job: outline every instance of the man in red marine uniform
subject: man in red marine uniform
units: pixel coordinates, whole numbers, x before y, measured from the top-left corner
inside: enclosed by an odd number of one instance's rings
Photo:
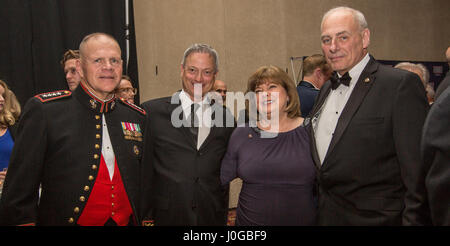
[[[77,70],[83,79],[75,91],[59,91],[37,95],[28,101],[21,120],[6,179],[1,202],[1,223],[9,225],[74,225],[91,226],[114,225],[135,225],[141,222],[140,211],[141,205],[146,206],[139,198],[142,181],[149,181],[146,170],[149,164],[141,165],[143,145],[143,136],[145,125],[145,111],[136,106],[114,97],[114,90],[120,81],[122,73],[121,51],[117,42],[112,36],[102,33],[94,33],[85,37],[80,44],[80,58],[77,62]]]

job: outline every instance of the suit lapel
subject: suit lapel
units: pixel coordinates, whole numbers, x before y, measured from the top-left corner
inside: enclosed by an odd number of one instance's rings
[[[210,131],[208,135],[204,141],[203,142],[199,149],[199,150],[203,150],[207,145],[208,147],[208,143],[213,139],[214,139],[214,137],[217,133],[217,131],[219,131],[218,127],[214,126],[210,128]]]
[[[189,127],[184,127],[189,124],[190,126],[190,121],[188,124],[186,117],[183,112],[180,98],[179,97],[179,92],[178,93],[167,100],[167,111],[169,115],[169,117],[171,117],[173,112],[180,106],[181,112],[177,117],[183,122],[181,127],[175,128],[182,132],[187,142],[190,145],[195,149],[197,149],[196,143],[193,137],[188,128]]]
[[[309,117],[305,118],[305,123],[309,128],[310,135],[311,137],[310,146],[313,160],[317,168],[321,167],[319,156],[317,150],[315,139],[314,129],[313,125],[313,121],[317,120],[317,119],[321,112],[324,102],[331,90],[331,85],[330,81],[327,81],[322,87],[320,91],[316,101],[310,114],[308,114],[312,117]]]
[[[337,125],[329,146],[327,153],[324,160],[324,164],[336,145],[339,141],[349,124],[354,115],[358,109],[367,93],[370,89],[375,80],[375,73],[378,67],[378,62],[377,64],[372,57],[366,67],[361,74],[349,98],[337,123]]]
[[[211,106],[211,124],[213,124],[210,129],[210,131],[208,135],[200,147],[199,150],[202,150],[208,146],[208,143],[217,135],[220,130],[221,127],[219,127],[214,124],[216,117],[216,113],[219,112],[219,113],[224,112],[223,115],[223,117],[225,117],[225,113],[226,112],[218,110],[218,107],[222,107],[222,110],[224,110],[225,109],[221,106],[218,106],[218,104],[214,103]],[[224,125],[225,124],[225,120],[223,120]]]

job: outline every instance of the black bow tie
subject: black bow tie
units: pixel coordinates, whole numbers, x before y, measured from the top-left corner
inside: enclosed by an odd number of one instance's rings
[[[348,72],[346,72],[340,79],[338,76],[337,72],[334,72],[332,76],[331,75],[330,80],[332,84],[332,90],[334,90],[341,84],[346,85],[344,86],[349,86],[351,79]]]

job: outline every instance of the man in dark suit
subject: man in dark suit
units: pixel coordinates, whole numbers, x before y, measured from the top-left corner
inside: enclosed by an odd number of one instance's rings
[[[297,89],[300,101],[300,105],[301,115],[303,118],[307,117],[313,106],[320,89],[325,82],[330,78],[332,71],[326,60],[324,56],[320,54],[316,54],[308,57],[303,61],[303,67],[302,71],[303,77],[302,81],[298,84]]]
[[[435,102],[431,108],[424,125],[421,146],[421,152],[424,161],[429,170],[425,180],[433,225],[446,226],[450,226],[450,197],[449,193],[450,189],[450,88],[447,88]]]
[[[450,70],[449,70],[444,78],[440,83],[437,89],[435,96],[435,101],[441,95],[444,90],[450,86]],[[450,68],[450,47],[448,47],[446,51],[446,58],[449,66]]]
[[[73,92],[66,90],[40,94],[30,99],[25,106],[19,125],[17,138],[14,146],[1,201],[1,223],[9,225],[41,225],[50,226],[73,225],[134,225],[140,222],[140,194],[141,180],[149,180],[139,176],[146,173],[140,162],[143,150],[143,139],[145,120],[145,111],[123,100],[119,100],[114,97],[114,91],[120,80],[122,72],[121,50],[117,42],[112,36],[102,33],[94,33],[85,37],[80,45],[81,58],[77,62],[77,69],[82,78],[81,83]]]
[[[211,90],[218,71],[218,61],[217,52],[208,45],[194,44],[185,51],[181,67],[182,90],[169,97],[152,100],[143,103],[143,108],[149,111],[148,118],[148,130],[145,135],[149,140],[149,148],[145,150],[144,161],[151,161],[154,167],[154,183],[153,190],[155,191],[153,217],[156,225],[187,225],[191,226],[202,225],[226,225],[226,219],[228,204],[228,189],[221,186],[219,177],[221,161],[225,153],[230,136],[234,128],[234,119],[230,112],[226,110],[224,106],[215,103],[211,106],[207,93]]]
[[[321,27],[321,39],[322,51],[335,73],[330,81],[326,82],[321,90],[311,114],[312,118],[304,120],[311,123],[312,156],[317,167],[319,192],[318,225],[419,225],[428,223],[424,182],[424,166],[420,159],[420,135],[428,108],[425,92],[418,76],[412,73],[380,65],[367,51],[370,41],[370,33],[363,14],[351,8],[339,7],[328,11],[323,17]]]

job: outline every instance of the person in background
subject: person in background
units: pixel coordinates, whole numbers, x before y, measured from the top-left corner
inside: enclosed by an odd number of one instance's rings
[[[297,86],[297,90],[300,101],[300,109],[302,117],[306,117],[309,113],[314,105],[315,101],[320,89],[325,82],[329,79],[332,73],[332,70],[330,66],[327,62],[324,56],[320,54],[316,54],[308,57],[303,61],[303,78]]]
[[[323,53],[335,73],[322,87],[310,116],[304,120],[309,123],[312,142],[312,155],[318,170],[317,178],[319,189],[318,225],[337,226],[428,225],[430,221],[424,182],[426,169],[420,158],[420,141],[423,124],[429,108],[426,98],[424,87],[419,77],[412,73],[379,64],[368,52],[371,34],[364,16],[360,11],[346,7],[337,7],[326,12],[322,18],[321,29],[321,44]]]
[[[428,113],[423,129],[421,144],[421,155],[424,162],[428,169],[425,181],[433,225],[442,226],[450,226],[450,197],[449,193],[450,189],[450,87],[448,87],[435,102]]]
[[[78,85],[79,85],[81,80],[81,76],[80,75],[76,69],[76,62],[80,57],[80,55],[79,50],[73,50],[69,49],[64,53],[63,58],[60,63],[64,71],[67,84],[70,91],[74,91]]]
[[[424,87],[424,89],[427,95],[427,101],[431,104],[433,99],[429,93],[428,85],[429,85],[428,81],[430,76],[428,71],[426,67],[422,64],[419,63],[417,64],[412,63],[408,62],[402,62],[393,67],[400,69],[402,69],[408,71],[409,71],[418,75],[421,80]]]
[[[137,88],[133,88],[132,82],[130,77],[126,75],[122,75],[121,81],[115,91],[115,95],[118,97],[123,98],[130,103],[134,104],[134,98],[137,93]]]
[[[426,89],[427,98],[430,105],[432,105],[434,103],[435,99],[435,92],[432,85],[429,83],[428,82]]]
[[[213,87],[213,91],[217,92],[221,97],[222,99],[222,104],[225,104],[226,102],[226,100],[227,86],[225,82],[221,80],[215,80]]]
[[[11,153],[13,148],[17,125],[21,112],[21,108],[19,103],[14,93],[9,89],[7,85],[4,81],[0,80],[0,186],[2,186],[6,175]]]
[[[444,90],[448,87],[449,87],[450,83],[450,69],[449,70],[446,75],[444,79],[439,84],[435,94],[435,100],[437,100],[437,99]],[[446,54],[446,58],[449,68],[450,68],[450,46],[449,46],[446,51],[445,56]]]
[[[220,184],[220,164],[226,150],[229,138],[234,128],[235,121],[233,115],[222,105],[218,103],[211,104],[211,99],[207,96],[212,89],[215,78],[219,70],[218,55],[215,49],[205,44],[193,44],[184,53],[180,68],[181,85],[182,90],[177,92],[171,97],[166,97],[143,102],[142,107],[146,110],[150,110],[147,118],[148,126],[146,137],[149,143],[149,149],[146,149],[143,163],[151,162],[154,167],[154,201],[153,216],[155,225],[188,226],[226,225],[228,206],[228,189]]]
[[[147,166],[141,165],[144,141],[143,137],[145,126],[145,111],[114,96],[114,90],[119,83],[122,73],[121,48],[113,36],[103,33],[93,33],[84,37],[80,44],[80,58],[77,62],[77,69],[82,78],[80,85],[72,92],[65,90],[39,94],[27,101],[18,128],[18,132],[3,190],[0,212],[2,218],[0,224],[12,225],[73,226],[117,226],[136,225],[142,220],[140,207],[145,204],[140,198],[141,182],[150,181],[145,175]]]
[[[419,63],[417,64],[409,62],[401,62],[394,66],[394,68],[396,68],[401,69],[412,72],[419,76],[424,87],[424,89],[425,89],[428,82],[430,76],[428,71],[424,65]]]
[[[256,105],[258,113],[257,127],[244,126],[236,128],[231,137],[221,168],[221,183],[226,185],[237,177],[242,179],[243,183],[238,202],[236,222],[236,226],[291,226],[314,225],[316,211],[313,194],[315,175],[315,167],[311,158],[308,132],[302,125],[303,119],[300,115],[300,109],[299,100],[294,83],[286,73],[281,68],[273,66],[262,66],[248,80],[247,92],[256,93],[256,102],[250,102]]]

